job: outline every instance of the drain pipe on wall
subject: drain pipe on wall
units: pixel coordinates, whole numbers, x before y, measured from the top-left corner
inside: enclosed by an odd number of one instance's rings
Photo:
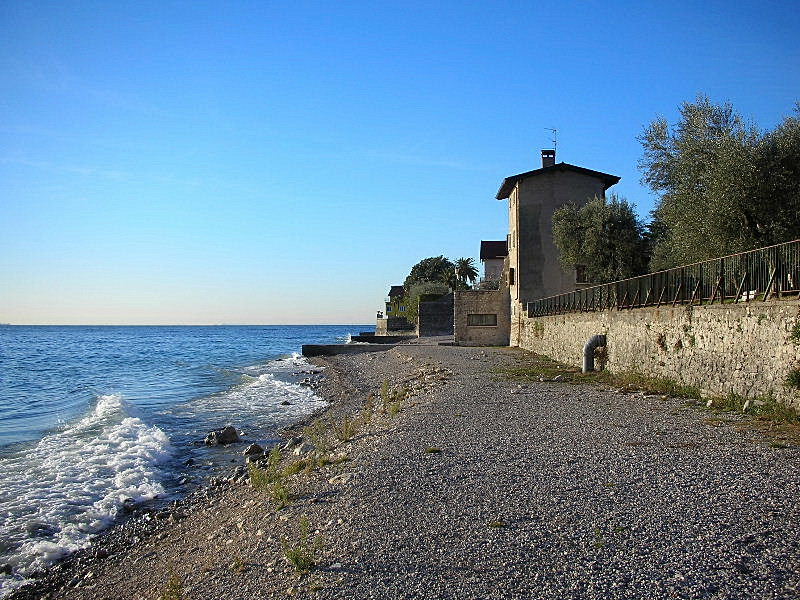
[[[607,342],[605,334],[599,334],[591,337],[585,344],[583,352],[583,365],[582,372],[585,373],[595,371],[594,367],[595,349],[599,347],[605,347]]]

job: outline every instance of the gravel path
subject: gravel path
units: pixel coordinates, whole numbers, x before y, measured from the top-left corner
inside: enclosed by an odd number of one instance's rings
[[[681,401],[615,394],[592,387],[545,383],[519,387],[491,376],[492,350],[442,349],[432,352],[422,347],[403,351],[417,360],[431,356],[453,371],[453,380],[406,416],[395,434],[379,439],[352,484],[359,493],[348,495],[347,536],[336,545],[348,572],[347,589],[328,592],[322,597],[530,598],[795,598],[800,577],[798,519],[799,451],[777,449],[729,426],[711,427],[697,410],[683,407]],[[439,455],[424,452],[430,446],[443,449]]]
[[[184,598],[386,598],[800,598],[800,504],[800,448],[775,449],[756,434],[737,430],[736,423],[713,426],[705,414],[674,399],[619,394],[594,387],[557,383],[516,384],[493,372],[495,367],[524,360],[523,353],[509,349],[464,348],[415,344],[386,351],[333,358],[321,391],[336,402],[325,417],[336,422],[361,410],[370,392],[377,397],[382,381],[414,389],[398,414],[377,416],[352,440],[335,449],[350,460],[298,476],[292,485],[299,496],[292,505],[277,512],[263,492],[244,485],[219,486],[185,518],[125,551],[98,562],[80,584],[52,596],[68,598],[159,598],[171,574],[182,584]],[[317,569],[299,577],[283,558],[283,539],[294,545],[301,517],[306,517],[320,537]]]

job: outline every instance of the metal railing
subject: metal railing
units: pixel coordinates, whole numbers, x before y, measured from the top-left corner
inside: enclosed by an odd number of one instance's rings
[[[691,304],[735,303],[752,300],[766,300],[773,296],[781,297],[794,294],[800,297],[800,239],[790,242],[652,273],[628,279],[594,286],[537,300],[527,303],[528,316],[532,317],[575,312],[585,312],[614,309],[629,309],[650,306],[672,306]]]

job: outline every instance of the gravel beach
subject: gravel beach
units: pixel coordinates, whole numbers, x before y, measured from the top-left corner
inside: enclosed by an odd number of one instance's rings
[[[800,449],[775,447],[760,434],[737,427],[737,418],[712,420],[680,399],[617,393],[599,387],[551,382],[521,384],[497,372],[527,359],[515,348],[463,348],[424,342],[317,360],[326,367],[318,392],[333,403],[322,418],[339,427],[340,437],[354,437],[331,448],[332,464],[301,472],[289,478],[292,503],[280,510],[265,489],[255,489],[244,476],[235,482],[221,482],[171,511],[150,517],[156,524],[144,532],[99,543],[82,562],[12,597],[90,599],[225,598],[800,598]],[[302,575],[284,557],[284,549],[302,546],[301,523],[307,520],[311,530],[306,544],[317,566]],[[295,445],[284,451],[284,462],[311,456]],[[358,417],[352,432],[341,436],[346,419]],[[287,438],[304,435],[302,424],[286,432]]]

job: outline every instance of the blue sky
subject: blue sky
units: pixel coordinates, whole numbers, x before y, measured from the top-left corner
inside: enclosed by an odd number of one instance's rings
[[[390,284],[400,283],[416,261],[430,255],[477,256],[480,239],[503,239],[507,230],[506,204],[493,199],[503,177],[540,166],[539,149],[551,146],[548,126],[559,129],[558,160],[620,175],[617,190],[647,215],[654,199],[639,183],[637,134],[658,114],[675,121],[678,105],[703,91],[716,101],[728,101],[763,128],[775,126],[800,98],[800,5],[796,2],[685,2],[681,3],[589,2],[362,3],[358,2],[8,2],[0,4],[0,323],[370,323]]]

